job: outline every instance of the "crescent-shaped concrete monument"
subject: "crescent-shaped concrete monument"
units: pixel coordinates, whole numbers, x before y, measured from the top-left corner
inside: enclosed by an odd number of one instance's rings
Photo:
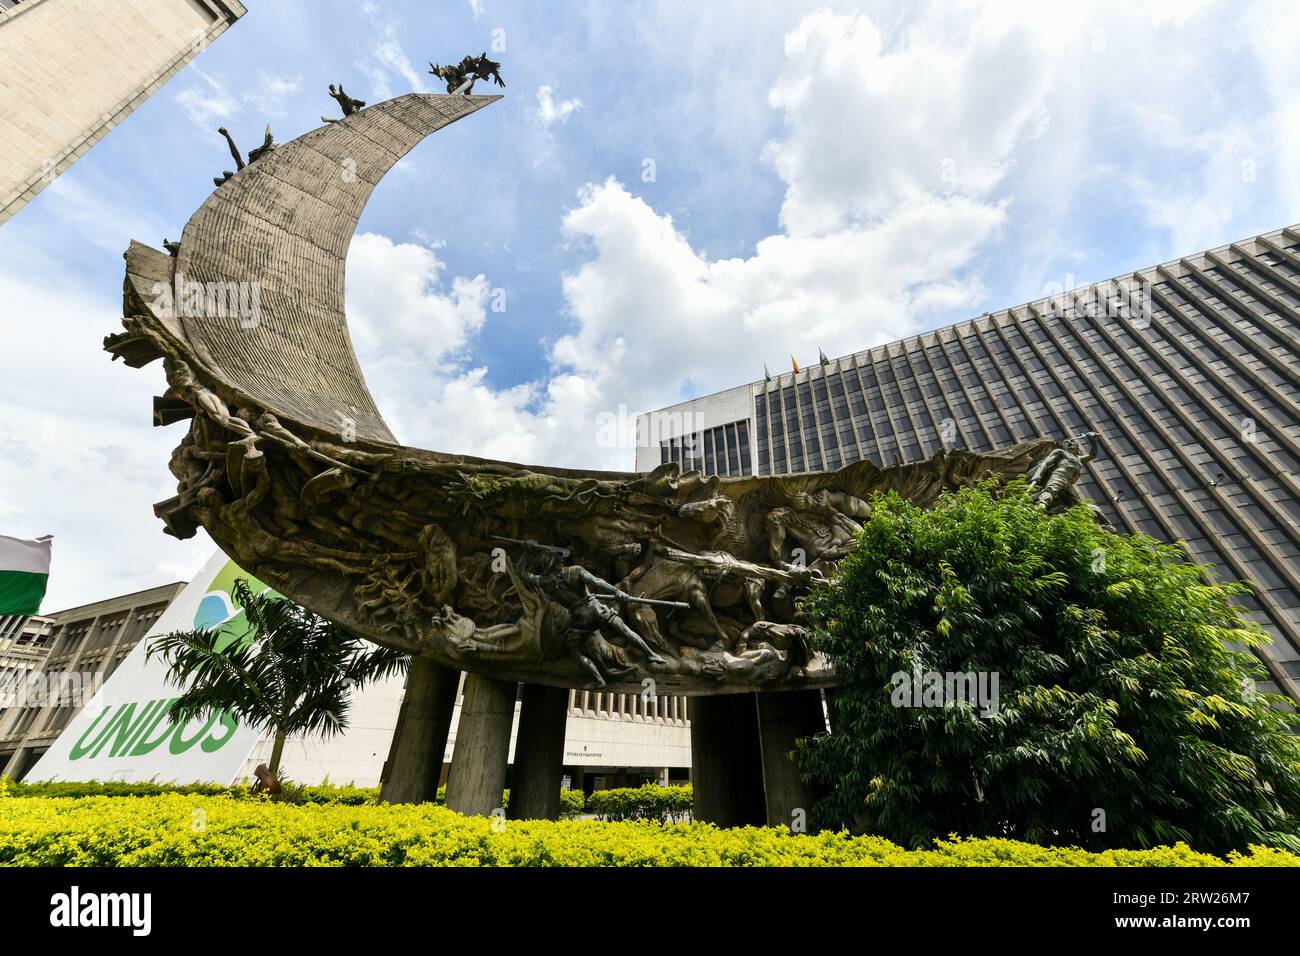
[[[157,425],[189,418],[190,429],[171,458],[179,494],[155,508],[171,534],[187,538],[201,525],[238,564],[302,604],[377,642],[504,681],[638,693],[649,678],[661,693],[695,695],[826,686],[834,676],[810,647],[796,604],[800,595],[831,574],[869,509],[870,494],[891,488],[924,506],[945,491],[989,475],[1022,475],[1055,446],[1043,439],[984,456],[956,449],[919,463],[879,467],[865,460],[830,473],[720,479],[666,465],[648,474],[566,470],[412,449],[398,444],[371,397],[351,346],[344,308],[344,270],[348,246],[368,197],[387,171],[429,134],[486,106],[499,97],[411,94],[370,106],[277,147],[220,185],[187,224],[175,257],[136,243],[127,252],[123,331],[106,339],[106,349],[135,367],[163,358],[170,387],[154,404]]]

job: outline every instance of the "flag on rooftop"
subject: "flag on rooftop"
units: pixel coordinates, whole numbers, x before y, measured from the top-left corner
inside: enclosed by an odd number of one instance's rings
[[[824,367],[829,366],[830,362],[829,358],[825,355],[824,351],[819,347],[819,358],[820,364]]]
[[[0,535],[0,615],[32,616],[39,613],[41,603],[45,595],[50,567],[52,538],[48,536],[33,541]]]
[[[798,364],[792,354],[791,359],[794,373],[797,375],[800,370]]]

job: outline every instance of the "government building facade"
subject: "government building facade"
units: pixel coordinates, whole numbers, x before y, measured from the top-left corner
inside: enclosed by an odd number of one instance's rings
[[[1292,226],[832,360],[638,416],[637,469],[644,472],[669,461],[710,474],[767,476],[829,470],[863,459],[882,465],[916,462],[953,446],[983,452],[1040,436],[1060,440],[1092,430],[1100,435],[1100,446],[1078,487],[1120,532],[1139,531],[1164,541],[1181,541],[1194,561],[1212,566],[1218,579],[1248,581],[1255,593],[1242,601],[1274,640],[1261,655],[1272,679],[1267,689],[1300,699],[1300,226]]]

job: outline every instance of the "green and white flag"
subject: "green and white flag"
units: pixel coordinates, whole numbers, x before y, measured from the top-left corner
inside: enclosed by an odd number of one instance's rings
[[[28,616],[38,614],[45,594],[50,568],[52,539],[48,536],[34,541],[0,535],[0,615]]]

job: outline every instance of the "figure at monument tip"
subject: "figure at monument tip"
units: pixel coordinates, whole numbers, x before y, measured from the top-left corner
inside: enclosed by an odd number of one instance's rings
[[[506,86],[499,72],[501,63],[488,59],[485,52],[478,57],[466,56],[456,65],[443,66],[430,62],[429,73],[446,81],[447,93],[452,94],[461,91],[466,95],[472,94],[474,82],[480,79],[489,79],[501,87]]]
[[[1095,459],[1100,435],[1093,430],[1081,435],[1066,439],[1061,446],[1050,453],[1029,473],[1028,480],[1030,490],[1036,493],[1035,500],[1042,509],[1049,510],[1060,502],[1067,489],[1073,486],[1082,475],[1084,466]],[[1085,454],[1079,454],[1085,441],[1088,447]]]

